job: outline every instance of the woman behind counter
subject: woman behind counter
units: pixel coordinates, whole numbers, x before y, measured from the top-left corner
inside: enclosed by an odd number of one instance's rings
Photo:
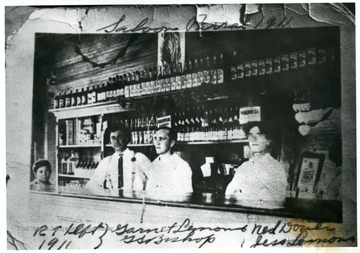
[[[237,169],[234,177],[228,186],[225,193],[227,197],[234,198],[239,201],[239,204],[258,207],[278,207],[282,205],[286,196],[287,178],[285,170],[283,166],[268,153],[270,152],[271,136],[270,131],[262,123],[258,122],[250,125],[248,136],[249,145],[252,156],[248,161],[244,163]]]

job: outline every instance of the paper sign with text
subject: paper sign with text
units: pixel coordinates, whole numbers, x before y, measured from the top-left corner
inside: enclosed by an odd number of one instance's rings
[[[244,107],[240,108],[239,114],[239,118],[240,124],[245,124],[249,122],[260,121],[261,121],[261,107],[259,106],[256,106],[252,107]]]
[[[171,115],[167,115],[162,117],[157,117],[157,125],[158,129],[160,127],[167,127],[171,128]]]

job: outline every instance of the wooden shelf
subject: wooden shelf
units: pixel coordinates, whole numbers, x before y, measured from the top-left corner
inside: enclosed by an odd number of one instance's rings
[[[177,145],[208,145],[225,144],[231,144],[242,143],[246,143],[249,141],[246,139],[243,139],[239,140],[233,140],[215,141],[203,141],[185,142],[176,142]]]
[[[88,179],[91,177],[81,176],[74,175],[64,174],[58,174],[58,177],[67,178],[83,179]]]
[[[61,145],[57,148],[101,148],[101,147],[100,143],[99,145]]]
[[[129,108],[123,108],[119,103],[113,102],[106,102],[102,103],[98,103],[87,105],[64,108],[48,110],[52,113],[58,118],[56,119],[62,119],[77,118],[98,115],[116,113],[123,112],[132,111],[135,109]]]
[[[248,143],[248,140],[246,139],[243,139],[239,140],[233,140],[215,141],[201,141],[183,142],[176,142],[176,145],[208,145],[227,144],[235,144],[244,143]],[[153,146],[153,144],[128,144],[128,147],[149,147]],[[107,144],[106,147],[112,147],[111,144]]]

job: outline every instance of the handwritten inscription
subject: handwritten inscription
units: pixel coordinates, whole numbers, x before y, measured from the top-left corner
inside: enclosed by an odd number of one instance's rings
[[[174,223],[168,226],[158,227],[138,227],[127,224],[119,224],[114,227],[110,227],[105,223],[101,223],[95,226],[82,224],[72,224],[68,227],[57,226],[51,227],[44,225],[36,228],[33,236],[43,238],[38,249],[64,249],[69,248],[74,240],[78,240],[90,236],[98,240],[90,240],[95,243],[94,249],[100,248],[103,244],[106,236],[115,236],[118,242],[128,244],[151,245],[157,245],[173,243],[193,243],[200,248],[206,245],[213,244],[216,240],[217,233],[226,233],[237,232],[237,234],[231,234],[226,236],[235,236],[242,235],[238,239],[252,248],[260,247],[279,246],[286,246],[288,247],[310,245],[315,246],[334,245],[338,246],[342,243],[357,241],[355,236],[345,237],[334,236],[335,229],[324,225],[320,223],[307,225],[289,222],[278,221],[274,226],[265,226],[261,224],[255,224],[236,227],[212,227],[194,226],[189,219],[185,219],[182,223]],[[117,245],[112,245],[115,249]]]
[[[310,232],[312,231],[316,232],[317,231],[333,232],[336,230],[327,226],[323,226],[321,223],[311,226],[289,222],[285,223],[278,221],[275,226],[271,227],[255,224],[253,229],[251,233],[257,235],[256,242],[249,247],[254,248],[261,246],[265,247],[272,246],[277,246],[279,245],[291,247],[292,246],[299,246],[320,244],[332,244],[337,243],[337,244],[349,241],[353,242],[357,239],[353,236],[347,238],[332,236],[329,238],[314,238],[314,236],[317,236],[317,232],[310,236]],[[296,235],[295,239],[277,239],[273,240],[264,238],[267,235],[274,235],[289,234]]]
[[[180,29],[176,28],[173,28],[164,26],[152,28],[147,25],[149,20],[150,19],[146,18],[141,21],[136,25],[132,27],[123,26],[123,23],[126,19],[126,15],[122,15],[120,19],[116,22],[114,23],[99,29],[96,31],[103,31],[103,30],[107,33],[114,33],[112,32],[119,33],[134,33],[138,32],[143,33],[156,33],[173,31],[177,31]]]
[[[167,27],[169,26],[151,27],[149,25],[149,17],[142,20],[137,24],[133,26],[129,27],[123,24],[126,20],[126,16],[125,14],[120,17],[118,21],[96,30],[99,31],[103,31],[107,33],[149,33],[172,32],[177,32],[184,29],[177,27]],[[208,22],[208,16],[205,14],[201,14],[196,17],[191,18],[187,23],[185,27],[186,32],[193,30],[198,31],[216,31],[221,29],[234,30],[234,29],[241,30],[245,30],[250,24],[252,20],[253,15],[250,15],[245,19],[242,22],[230,24],[228,22],[212,23]],[[255,29],[260,28],[266,29],[286,27],[292,21],[293,17],[286,17],[279,19],[275,16],[271,16],[270,18],[266,19],[263,17],[260,21],[253,25]]]
[[[113,234],[119,237],[119,240],[127,244],[135,243],[140,244],[147,244],[152,243],[155,245],[159,245],[163,243],[178,243],[193,242],[199,245],[199,249],[205,245],[213,243],[216,239],[215,234],[219,232],[236,231],[246,232],[247,226],[231,228],[225,227],[197,227],[192,225],[190,219],[186,219],[181,223],[176,223],[176,222],[169,226],[149,228],[137,227],[133,227],[128,224],[118,224],[114,229],[109,227],[107,223],[101,223],[96,226],[81,224],[77,225],[73,224],[66,228],[60,226],[50,227],[46,225],[37,228],[32,236],[38,236],[46,238],[40,245],[39,249],[43,249],[46,245],[50,249],[59,246],[57,249],[61,249],[65,244],[65,248],[69,247],[72,241],[70,240],[61,241],[57,238],[64,236],[73,236],[76,238],[80,239],[88,235],[94,236],[98,239],[98,243],[93,249],[98,249],[103,243],[103,239],[106,234]]]

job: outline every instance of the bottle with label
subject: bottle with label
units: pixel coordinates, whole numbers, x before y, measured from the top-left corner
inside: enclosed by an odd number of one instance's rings
[[[119,93],[119,97],[121,98],[125,98],[125,82],[124,75],[120,75],[119,82],[119,89],[120,89]]]
[[[258,75],[260,76],[264,76],[265,74],[265,59],[259,59],[258,62]]]
[[[248,51],[247,50],[246,55],[244,52],[244,77],[248,78],[251,77],[252,73],[251,65],[252,65],[251,63],[252,57],[251,53]]]
[[[160,93],[162,90],[162,80],[163,76],[162,67],[161,65],[158,66],[157,77],[155,91],[155,93]]]
[[[184,141],[189,142],[190,140],[190,133],[192,130],[192,126],[190,122],[190,108],[188,107],[184,116],[185,116],[185,121],[184,119],[185,126]]]
[[[135,81],[135,73],[131,72],[129,74],[128,72],[128,77],[129,83],[128,81],[129,85],[129,89],[130,97],[134,97],[135,95],[136,86]]]
[[[306,62],[306,50],[302,49],[297,52],[298,54],[298,68],[302,68],[306,67],[307,63]]]
[[[58,109],[59,107],[59,92],[56,92],[54,98],[54,109]]]
[[[182,67],[182,63],[180,62],[176,64],[177,72],[178,73],[176,77],[176,84],[177,90],[179,90],[183,88],[182,85],[181,78],[183,70]]]
[[[152,67],[149,67],[147,71],[146,87],[146,92],[147,96],[149,94],[151,94],[151,81],[153,80],[153,76]]]
[[[281,67],[282,59],[281,55],[275,55],[275,57],[273,59],[273,73],[280,73],[281,71]]]
[[[148,78],[147,69],[144,69],[140,71],[140,96],[148,95],[147,94],[147,85],[146,83]]]
[[[292,70],[298,69],[298,52],[296,51],[292,51],[289,55],[289,68]]]
[[[212,58],[212,60],[210,64],[210,83],[214,85],[217,84],[217,70],[218,60],[216,55],[215,54]]]
[[[237,62],[236,72],[237,74],[237,80],[240,80],[244,78],[245,74],[244,56],[244,53],[241,51],[239,51],[237,55],[238,58],[236,62]]]
[[[112,79],[110,76],[106,84],[105,97],[107,102],[111,101],[111,97],[110,94],[112,90]]]
[[[255,51],[251,51],[251,76],[253,77],[257,77],[258,75],[258,65],[257,54],[256,56]]]
[[[271,57],[266,57],[265,62],[265,74],[268,75],[269,75],[273,74],[273,58]]]
[[[76,162],[78,158],[75,156],[74,152],[71,152],[71,154],[67,160],[66,159],[68,170],[67,174],[72,175],[74,175],[74,169],[76,166]]]
[[[195,128],[194,141],[201,141],[201,134],[202,130],[201,121],[202,112],[200,106],[197,106],[197,108],[195,116]]]
[[[140,71],[138,70],[134,72],[134,81],[135,89],[134,96],[137,97],[141,95],[141,90],[140,75]]]
[[[239,138],[240,134],[239,135],[240,131],[239,114],[239,108],[237,105],[234,110],[233,119],[233,139],[241,139]]]
[[[88,99],[87,97],[88,87],[86,88],[87,89],[83,88],[82,97],[81,96],[82,100],[82,105],[84,105],[88,104],[87,98]]]
[[[71,100],[72,92],[70,89],[67,93],[66,91],[65,102],[65,107],[71,107]]]
[[[77,91],[76,100],[76,105],[78,106],[82,105],[82,96],[81,98],[82,94],[82,90],[80,88],[78,92]]]
[[[189,73],[187,79],[188,82],[187,87],[195,87],[199,86],[198,79],[198,67],[199,69],[198,62],[198,61],[195,57],[194,61],[194,65],[193,63],[190,59],[188,62],[188,69]]]
[[[205,110],[204,105],[202,109],[203,114],[201,120],[201,126],[203,131],[202,136],[202,141],[208,141],[210,139],[209,136],[209,123],[210,121],[209,116],[209,112],[207,107]]]
[[[232,140],[233,138],[233,128],[234,124],[233,117],[233,108],[232,105],[229,109],[227,116],[227,121],[226,119],[227,125],[226,123],[227,131],[227,140]]]
[[[186,70],[187,68],[186,73],[184,69],[184,71],[186,75],[186,79],[185,77],[186,83],[186,88],[190,89],[191,88],[193,87],[192,83],[193,77],[194,74],[194,77],[197,81],[197,72],[195,72],[192,65],[192,61],[190,60],[185,64],[186,66]]]
[[[93,87],[87,87],[87,104],[92,104],[93,102],[93,96],[92,91],[93,93]]]
[[[186,76],[187,78],[186,73],[188,71],[187,69],[187,65],[185,61],[184,68],[183,70],[182,68],[182,64],[183,63],[179,62],[180,71],[179,76],[180,74],[181,89],[184,90],[187,88],[186,83],[187,85]]]
[[[68,167],[67,158],[68,158],[67,154],[65,154],[62,159],[61,162],[61,173],[63,174],[67,174],[68,172]]]
[[[189,88],[187,86],[187,79],[188,69],[188,65],[185,61],[184,68],[184,69],[181,75],[181,89],[185,89]]]
[[[161,88],[160,92],[166,92],[167,90],[167,81],[170,76],[169,70],[170,68],[168,64],[165,64],[163,67],[163,74],[161,84]]]
[[[115,91],[116,89],[115,96],[115,100],[121,96],[120,94],[121,94],[122,77],[123,76],[117,75],[116,75],[115,80]]]
[[[217,66],[216,71],[216,78],[217,80],[216,79],[217,84],[221,84],[224,83],[224,63],[223,54],[221,53],[219,57]]]
[[[317,62],[316,48],[314,46],[307,48],[307,56],[306,54],[307,61],[307,65],[312,66],[310,65],[315,65]]]
[[[205,64],[203,72],[204,80],[202,81],[206,84],[210,84],[211,73],[210,64],[210,58],[208,55],[205,60]]]
[[[59,92],[59,108],[64,108],[65,106],[65,101],[64,92]]]
[[[290,66],[289,61],[289,54],[285,53],[286,54],[282,54],[281,59],[281,70],[282,72],[286,72],[289,71],[290,67],[288,66]]]
[[[197,59],[195,59],[194,68],[197,72],[197,82],[195,86],[194,83],[195,78],[193,75],[193,87],[200,86],[203,84],[204,80],[204,62],[203,58],[200,58],[199,64],[197,67]]]
[[[122,77],[123,82],[122,84],[124,92],[124,93],[123,97],[128,98],[129,98],[130,95],[129,90],[128,76],[127,74],[123,74],[123,79]]]
[[[76,89],[74,93],[73,91],[70,101],[71,107],[73,107],[77,105],[77,99],[78,93],[78,89]]]
[[[235,49],[232,54],[232,57],[231,57],[229,65],[230,65],[230,72],[229,70],[230,74],[230,81],[236,81],[237,79],[237,52]]]
[[[172,72],[170,79],[171,81],[171,89],[172,91],[177,89],[176,75],[178,74],[177,71],[176,64],[174,63],[173,62],[170,66],[172,70],[171,72]]]
[[[183,114],[184,113],[180,112],[178,117],[177,126],[178,126],[177,133],[177,140],[181,142],[182,141],[184,141],[184,130],[185,132],[183,121]]]

